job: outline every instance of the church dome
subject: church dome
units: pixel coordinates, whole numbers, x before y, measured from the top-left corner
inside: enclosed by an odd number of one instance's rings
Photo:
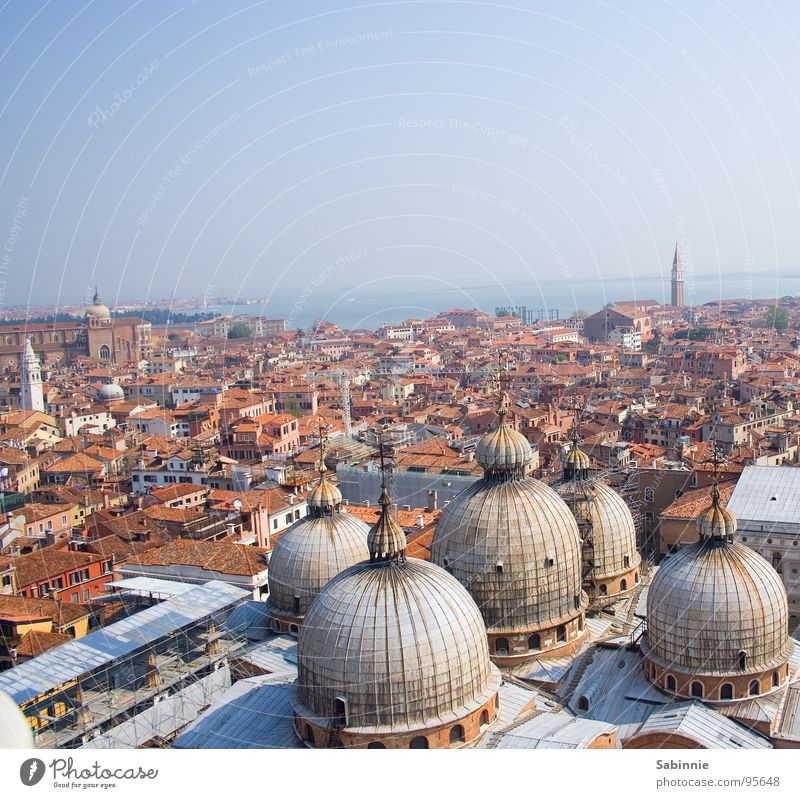
[[[505,421],[506,408],[503,402],[498,411],[501,420],[496,427],[483,435],[476,447],[476,459],[481,466],[488,475],[499,473],[506,474],[510,472],[524,474],[534,457],[530,444],[524,436],[509,426]]]
[[[524,464],[531,447],[521,435],[524,448],[507,428],[501,411],[499,428],[485,434],[477,451],[498,453],[493,460],[483,460],[486,476],[459,493],[444,509],[438,522],[431,548],[431,558],[467,587],[482,613],[490,638],[490,649],[496,661],[503,663],[509,658],[525,658],[560,649],[576,641],[583,630],[583,613],[588,601],[581,587],[581,543],[576,522],[567,505],[552,488],[525,474]]]
[[[276,630],[280,630],[282,621],[285,628],[300,624],[316,594],[337,574],[354,564],[365,560],[369,555],[367,544],[368,525],[353,515],[342,511],[340,490],[326,480],[325,471],[321,470],[319,482],[308,496],[309,514],[295,522],[278,540],[271,555],[268,572],[269,602]]]
[[[658,668],[696,677],[764,674],[785,664],[793,648],[788,633],[788,606],[786,592],[780,576],[766,560],[753,550],[732,540],[736,522],[732,513],[719,505],[719,492],[712,488],[712,508],[700,520],[701,539],[665,560],[654,577],[647,596],[647,633],[643,646],[647,658]],[[679,679],[674,689],[682,693]]]
[[[624,499],[606,481],[589,477],[590,457],[580,449],[576,438],[562,458],[564,476],[555,488],[575,517],[583,543],[584,584],[591,597],[599,604],[607,604],[633,588],[638,581],[641,558],[637,546],[637,537],[634,519]]]
[[[124,390],[119,385],[112,383],[102,385],[98,393],[98,399],[101,401],[115,401],[124,399]]]
[[[467,591],[448,573],[427,561],[404,557],[405,535],[391,515],[388,497],[383,491],[381,516],[369,534],[370,559],[340,573],[315,597],[300,631],[298,651],[299,672],[295,724],[299,735],[320,748],[330,744],[332,733],[343,747],[446,747],[471,740],[493,719],[500,675],[489,659],[485,629],[480,612]]]
[[[99,293],[96,289],[93,299],[93,304],[87,308],[86,313],[87,319],[93,318],[96,319],[111,319],[111,313],[108,307],[101,303]]]

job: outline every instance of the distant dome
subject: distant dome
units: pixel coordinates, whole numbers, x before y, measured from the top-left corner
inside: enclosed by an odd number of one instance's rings
[[[86,318],[107,319],[111,319],[111,313],[108,307],[101,303],[99,293],[96,289],[93,299],[93,304],[86,309]]]
[[[581,543],[575,519],[564,502],[552,488],[525,474],[532,449],[525,438],[504,425],[504,401],[501,397],[499,426],[483,436],[476,450],[485,469],[485,476],[462,491],[445,507],[438,522],[431,547],[431,558],[467,587],[481,611],[490,638],[489,649],[496,662],[507,665],[510,660],[550,654],[572,645],[584,634],[583,613],[589,601],[581,587]]]
[[[102,401],[112,401],[124,399],[124,389],[118,385],[113,383],[109,383],[102,386],[98,392],[98,399]]]
[[[34,748],[34,743],[30,725],[25,716],[13,699],[5,693],[0,690],[0,748],[7,749]]]
[[[299,735],[320,748],[337,743],[346,747],[448,747],[478,736],[480,727],[493,721],[500,675],[489,659],[485,629],[479,610],[467,591],[452,577],[432,563],[404,556],[405,536],[393,517],[384,491],[381,516],[369,535],[370,560],[352,567],[335,577],[317,596],[307,614],[299,635],[298,658],[299,666],[295,724]]]
[[[563,479],[554,486],[575,517],[583,543],[584,586],[596,606],[607,605],[634,588],[638,582],[641,557],[638,551],[636,529],[633,517],[625,501],[614,489],[601,479],[590,477],[591,459],[579,448],[577,438],[562,457]]]
[[[269,602],[275,631],[292,630],[300,625],[314,597],[335,576],[349,567],[370,557],[367,542],[368,525],[355,516],[341,510],[342,495],[338,488],[327,481],[323,452],[318,466],[320,474],[319,482],[310,492],[308,498],[309,515],[295,522],[278,540],[271,555],[268,572]]]
[[[719,495],[715,487],[712,492],[712,512],[704,515],[699,523],[702,539],[666,559],[657,572],[648,591],[647,606],[647,635],[642,647],[651,665],[650,678],[662,684],[668,671],[690,677],[760,675],[778,671],[778,684],[782,683],[784,667],[793,648],[788,632],[788,606],[786,592],[780,576],[764,558],[746,546],[731,541],[736,522],[732,513],[719,505]],[[672,692],[689,693],[678,678]],[[770,683],[758,686],[758,692],[768,692]]]

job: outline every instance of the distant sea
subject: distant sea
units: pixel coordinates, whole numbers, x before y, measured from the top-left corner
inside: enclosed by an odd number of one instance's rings
[[[364,328],[374,329],[385,323],[398,323],[410,317],[427,317],[451,308],[478,309],[493,315],[496,307],[524,306],[535,311],[541,309],[563,319],[578,309],[593,313],[611,301],[651,299],[663,303],[670,302],[670,283],[660,277],[617,277],[568,283],[563,280],[511,282],[503,284],[465,284],[462,289],[425,285],[416,287],[408,285],[406,280],[388,280],[363,286],[327,287],[312,291],[276,289],[267,301],[254,304],[221,304],[213,309],[215,313],[257,315],[287,319],[287,329],[307,329],[318,319],[330,320],[345,329]],[[765,299],[800,294],[800,273],[782,274],[778,279],[774,273],[730,274],[722,276],[715,275],[687,277],[685,284],[686,305],[699,305],[724,299]]]

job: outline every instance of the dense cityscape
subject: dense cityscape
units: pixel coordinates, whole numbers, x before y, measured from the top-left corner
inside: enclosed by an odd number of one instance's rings
[[[790,297],[685,305],[681,251],[674,247],[671,303],[617,299],[598,311],[561,317],[527,308],[455,309],[374,329],[347,330],[320,319],[310,330],[288,329],[284,319],[225,315],[182,326],[111,313],[98,290],[82,316],[69,321],[0,325],[3,367],[0,457],[4,522],[0,530],[0,689],[20,708],[20,725],[9,724],[5,736],[32,734],[36,747],[93,748],[170,747],[538,748],[780,748],[800,745],[798,712],[798,589],[800,300]]]

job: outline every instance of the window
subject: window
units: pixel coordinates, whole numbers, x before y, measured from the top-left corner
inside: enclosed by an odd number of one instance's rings
[[[606,595],[607,593],[607,585],[605,584],[600,584],[598,588],[600,594],[602,595]]]
[[[464,743],[464,726],[458,724],[450,730],[449,738],[451,746]]]
[[[297,615],[301,614],[300,613],[300,600],[299,596],[294,596],[293,599],[293,603],[294,613]]]
[[[312,746],[315,745],[315,737],[313,728],[309,725],[307,725],[305,731],[305,741],[311,744]]]
[[[751,680],[749,687],[749,694],[752,696],[756,696],[760,694],[760,684],[758,680]]]
[[[71,594],[70,601],[73,603],[78,603],[79,599],[79,594],[76,592]]]
[[[738,666],[740,670],[745,670],[747,666],[747,652],[741,649],[738,654]]]
[[[506,656],[509,652],[509,643],[507,638],[504,637],[500,637],[495,639],[495,653],[499,655]]]
[[[625,555],[624,558],[624,567],[629,567],[630,565],[630,557],[629,555]]]
[[[499,574],[503,574],[503,563],[501,562],[496,564],[496,573]]]
[[[429,747],[428,741],[426,737],[422,736],[417,736],[411,740],[409,748],[414,749],[428,749]]]
[[[567,638],[567,633],[566,626],[562,625],[557,628],[557,642],[561,643],[566,642]]]
[[[338,727],[346,726],[347,722],[347,712],[346,699],[341,696],[334,698],[334,714],[333,721]]]
[[[666,689],[674,692],[676,689],[676,682],[675,677],[671,675],[667,675],[665,682]]]
[[[83,599],[84,601],[88,601],[90,597],[90,590],[87,588],[83,590]]]
[[[703,684],[697,681],[693,681],[691,684],[691,693],[692,697],[703,698],[704,691]]]
[[[651,504],[654,500],[654,489],[650,487],[646,487],[644,491],[644,501]]]
[[[540,638],[540,634],[532,634],[528,640],[528,646],[529,650],[536,650],[541,647]]]
[[[620,582],[620,591],[623,592],[627,590],[627,582],[624,578]]]
[[[373,741],[368,744],[367,748],[370,749],[385,749],[385,747],[383,743],[377,741]]]
[[[483,726],[488,725],[489,721],[489,716],[488,711],[484,710],[481,714],[480,719],[480,726]]]
[[[110,359],[110,348],[106,345],[102,345],[99,350],[99,359]]]
[[[721,686],[720,691],[720,700],[733,700],[733,685],[729,683],[726,683]]]
[[[79,581],[79,576],[77,572],[72,572],[69,576],[70,581],[70,585],[74,585],[78,583],[80,580]]]
[[[581,696],[578,701],[578,709],[581,711],[589,711],[589,699],[585,696]]]
[[[778,671],[774,671],[772,675],[772,686],[777,688],[780,684],[780,675]]]

